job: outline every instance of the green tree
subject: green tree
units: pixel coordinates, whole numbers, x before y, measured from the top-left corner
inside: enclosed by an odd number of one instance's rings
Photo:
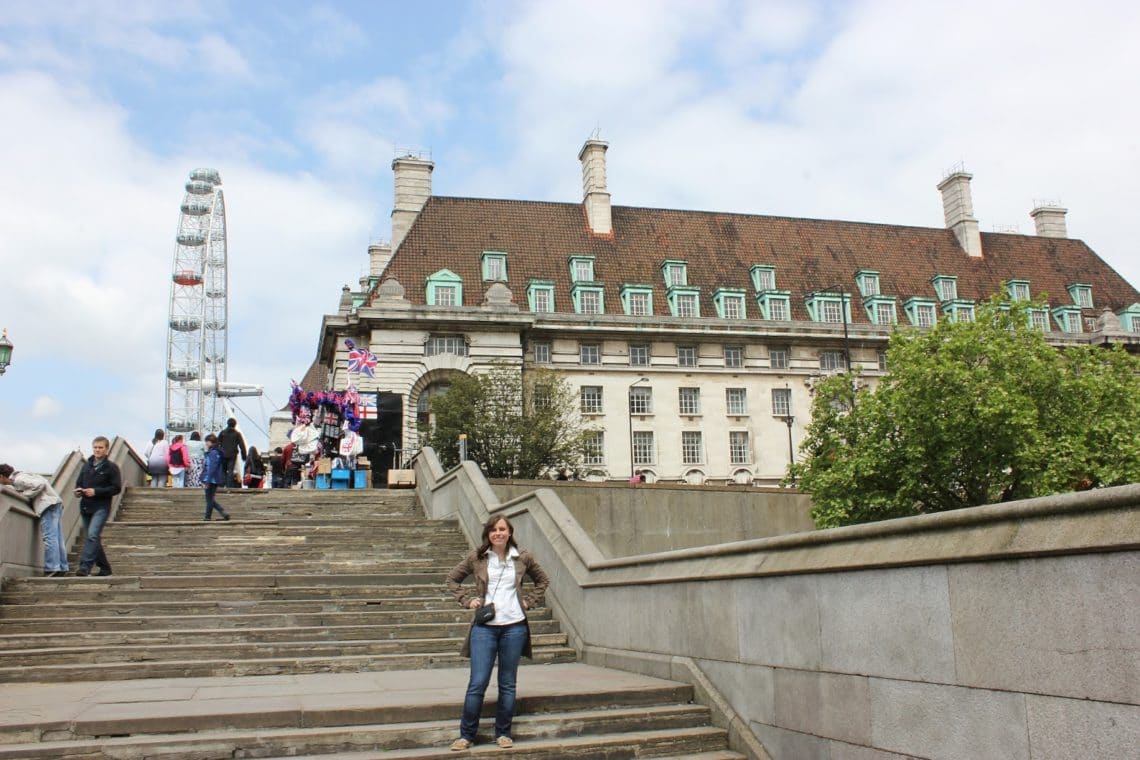
[[[426,442],[435,449],[444,467],[454,467],[459,461],[458,439],[461,434],[467,435],[467,457],[477,463],[488,477],[538,478],[550,470],[565,467],[576,469],[582,458],[585,433],[578,414],[576,393],[558,374],[546,369],[529,370],[524,374],[515,367],[496,363],[487,373],[457,375],[446,393],[431,397],[430,406],[435,426],[427,433]]]
[[[1072,490],[1140,481],[1140,361],[1118,346],[1111,349],[1083,346],[1054,349],[1028,321],[1029,304],[1002,304],[995,300],[980,307],[975,322],[941,322],[929,331],[901,330],[891,337],[887,353],[889,371],[874,391],[853,389],[858,379],[847,374],[831,377],[818,384],[800,462],[789,467],[789,478],[812,494],[816,525],[826,527],[948,510]]]

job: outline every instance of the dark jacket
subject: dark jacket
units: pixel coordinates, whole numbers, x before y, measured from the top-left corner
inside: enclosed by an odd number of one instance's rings
[[[227,427],[218,434],[218,447],[224,459],[233,460],[239,450],[244,461],[247,457],[247,452],[243,437],[240,432],[233,428]]]
[[[107,458],[97,462],[92,455],[84,464],[80,471],[76,484],[76,488],[93,488],[95,496],[89,497],[81,497],[80,504],[81,514],[90,515],[101,509],[109,509],[114,496],[122,491],[121,474],[118,466]]]
[[[488,558],[485,554],[480,556],[477,549],[472,551],[447,575],[447,585],[449,590],[460,605],[466,608],[472,599],[486,600],[489,579],[488,570]],[[515,576],[518,582],[517,591],[519,602],[524,614],[543,604],[545,593],[549,585],[549,579],[536,560],[528,551],[519,550],[519,554],[514,560]],[[532,658],[530,630],[527,621],[527,637],[522,656]],[[534,584],[529,593],[524,594],[522,583],[523,576],[530,576]],[[470,646],[471,630],[469,629],[462,651],[463,657],[470,657]],[[474,594],[470,593],[471,589],[461,585],[465,579],[471,576],[475,578]]]

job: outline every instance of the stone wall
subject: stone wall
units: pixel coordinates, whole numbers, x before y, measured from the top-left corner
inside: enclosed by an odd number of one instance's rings
[[[793,490],[739,486],[715,486],[687,487],[669,484],[625,484],[546,481],[491,481],[491,487],[501,502],[532,492],[536,487],[548,487],[554,492],[606,557],[613,558],[809,531],[814,528],[810,515],[811,504],[809,495]]]
[[[520,544],[534,552],[552,579],[550,601],[586,662],[690,681],[731,734],[734,747],[756,758],[800,759],[977,758],[1133,758],[1140,743],[1140,525],[1140,484],[860,526],[618,558],[606,558],[554,492],[543,488],[502,503],[470,462],[445,474],[429,449],[417,461],[417,487],[426,512],[432,517],[457,519],[471,538],[491,512],[512,518]]]

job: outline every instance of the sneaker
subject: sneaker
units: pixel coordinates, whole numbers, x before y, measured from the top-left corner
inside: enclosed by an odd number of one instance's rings
[[[88,577],[90,574],[90,572],[86,570],[80,570],[75,573],[76,577]]]
[[[224,513],[226,514],[223,514],[222,519],[224,521],[230,521],[231,517],[232,516],[228,513]]]
[[[513,738],[506,736],[499,736],[496,740],[498,747],[504,749],[513,748]]]
[[[93,575],[96,577],[108,577],[114,574],[109,570],[105,572],[101,570]]]
[[[464,738],[459,738],[452,743],[450,747],[450,751],[460,751],[465,750],[473,746],[473,742]]]

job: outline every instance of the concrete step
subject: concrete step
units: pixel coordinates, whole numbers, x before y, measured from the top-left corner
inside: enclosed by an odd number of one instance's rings
[[[176,589],[180,599],[190,602],[218,601],[291,600],[341,598],[395,599],[417,597],[440,598],[441,583],[431,584],[372,584],[336,585],[331,582],[321,586],[250,587],[246,586],[224,587],[188,588]],[[113,604],[121,601],[142,602],[169,600],[174,588],[140,588],[133,586],[80,583],[57,584],[58,589],[48,591],[13,591],[0,594],[0,603],[13,605],[68,604]]]

